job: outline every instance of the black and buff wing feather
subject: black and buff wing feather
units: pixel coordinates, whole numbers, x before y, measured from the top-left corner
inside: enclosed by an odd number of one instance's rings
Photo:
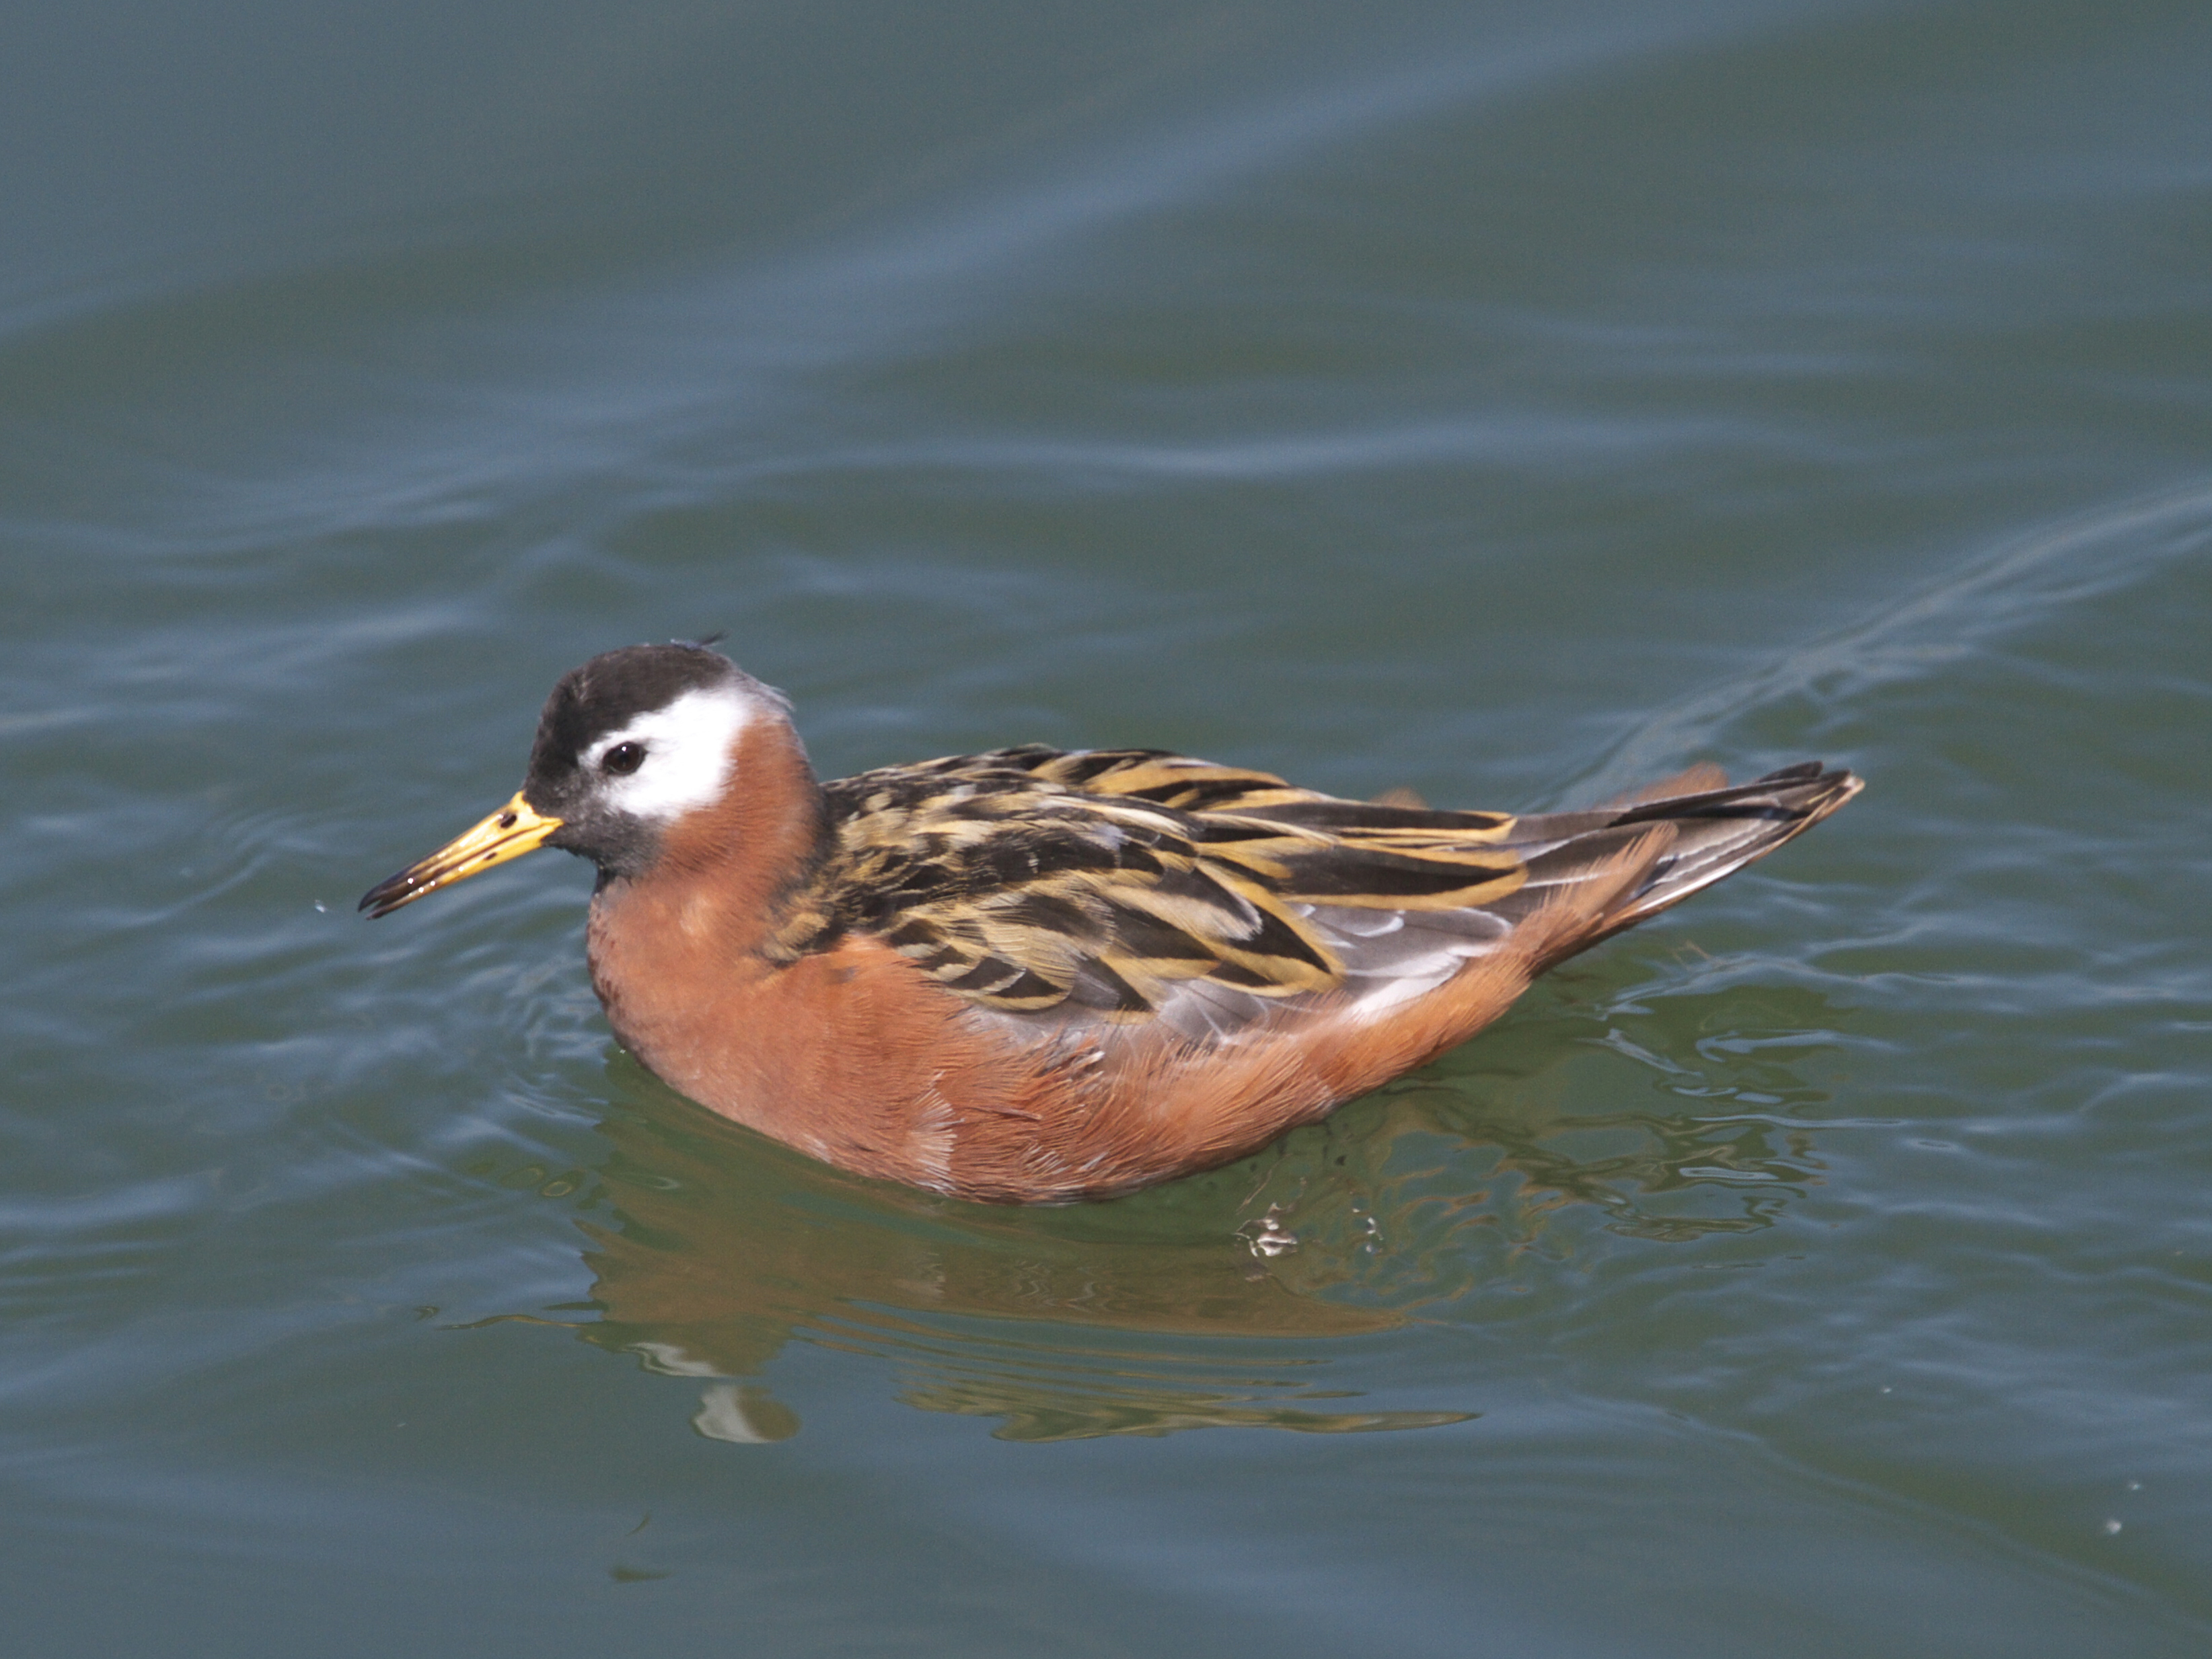
[[[855,932],[878,935],[977,1007],[1016,1016],[1081,1015],[1131,1023],[1162,1018],[1194,1038],[1229,1032],[1274,1009],[1330,996],[1388,1004],[1428,989],[1504,940],[1550,890],[1596,867],[1679,807],[1703,832],[1684,838],[1630,899],[1618,925],[1626,926],[1794,835],[1856,787],[1847,775],[1801,768],[1755,785],[1583,813],[1530,817],[1348,801],[1294,787],[1273,775],[1150,750],[1061,751],[1032,745],[883,769],[825,785],[831,829],[826,857],[778,932],[778,953],[794,957]]]

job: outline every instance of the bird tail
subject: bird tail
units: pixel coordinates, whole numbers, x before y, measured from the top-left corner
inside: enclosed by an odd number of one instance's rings
[[[1618,862],[1632,846],[1640,848],[1648,866],[1547,956],[1546,965],[1577,952],[1681,901],[1784,844],[1838,810],[1863,787],[1863,781],[1849,771],[1811,761],[1780,769],[1747,784],[1729,787],[1719,769],[1706,764],[1594,811],[1531,816],[1516,822],[1510,842],[1527,863],[1528,882],[1516,899],[1542,904],[1550,895],[1564,901],[1571,889]]]

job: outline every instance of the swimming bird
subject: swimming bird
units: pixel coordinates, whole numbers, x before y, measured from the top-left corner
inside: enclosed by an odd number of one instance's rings
[[[544,845],[592,859],[599,872],[586,930],[589,972],[617,1041],[659,1078],[703,1106],[841,1168],[975,1200],[1041,1203],[1108,1198],[1234,1160],[1454,1047],[1496,1018],[1549,966],[1676,902],[1808,830],[1861,789],[1851,773],[1807,762],[1734,787],[1710,764],[1595,810],[1526,816],[1334,799],[1267,774],[1151,750],[1015,747],[817,780],[782,696],[708,647],[678,642],[610,651],[562,677],[543,708],[522,788],[472,830],[368,891],[360,907],[375,917]]]

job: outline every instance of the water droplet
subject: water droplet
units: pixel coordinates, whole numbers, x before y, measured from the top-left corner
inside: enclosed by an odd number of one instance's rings
[[[2107,1519],[2104,1523],[2103,1529],[2107,1535],[2116,1535],[2123,1530],[2123,1524],[2118,1519]]]

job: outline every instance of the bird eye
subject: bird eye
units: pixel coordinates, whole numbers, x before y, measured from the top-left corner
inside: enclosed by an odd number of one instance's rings
[[[626,741],[612,746],[603,757],[600,764],[604,771],[617,775],[628,775],[635,773],[642,763],[647,753],[644,744],[633,741]]]

